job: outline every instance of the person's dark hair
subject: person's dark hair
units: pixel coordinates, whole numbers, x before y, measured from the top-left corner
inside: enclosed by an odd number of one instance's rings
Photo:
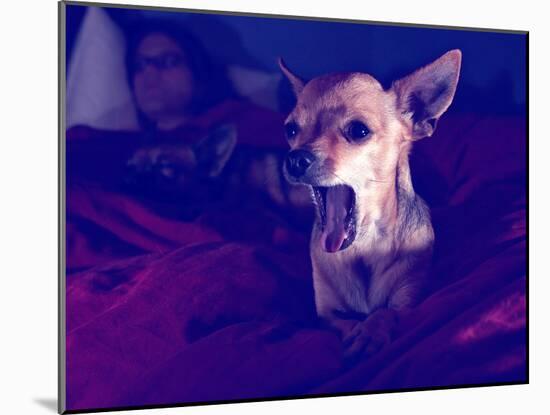
[[[127,43],[125,60],[128,80],[133,91],[133,81],[135,58],[138,47],[144,38],[153,33],[159,33],[165,35],[175,41],[184,52],[193,77],[194,85],[194,93],[189,110],[194,115],[199,114],[225,99],[238,97],[228,78],[227,78],[224,65],[214,63],[199,40],[190,32],[177,23],[169,20],[143,19],[136,22],[127,29]],[[150,121],[138,110],[140,120],[146,129],[153,128]]]

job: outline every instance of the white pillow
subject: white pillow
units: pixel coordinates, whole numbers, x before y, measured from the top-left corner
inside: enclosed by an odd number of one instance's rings
[[[138,120],[127,79],[125,67],[125,39],[122,32],[103,9],[99,7],[88,7],[75,43],[68,71],[66,98],[66,112],[67,128],[81,123],[98,129],[117,130],[139,130]]]

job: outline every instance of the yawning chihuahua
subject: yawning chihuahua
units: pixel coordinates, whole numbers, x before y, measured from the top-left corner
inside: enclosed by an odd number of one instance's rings
[[[386,91],[377,80],[365,73],[336,73],[317,77],[306,83],[290,71],[283,61],[279,60],[281,69],[290,82],[297,99],[296,106],[286,120],[285,129],[291,149],[285,161],[285,175],[291,183],[306,185],[311,188],[317,212],[310,245],[317,315],[340,332],[343,338],[346,357],[351,358],[374,353],[390,341],[396,322],[396,311],[410,308],[418,302],[431,260],[434,235],[427,205],[413,190],[408,159],[413,141],[433,135],[439,117],[447,110],[453,99],[459,78],[461,51],[451,50],[430,64],[395,82]]]

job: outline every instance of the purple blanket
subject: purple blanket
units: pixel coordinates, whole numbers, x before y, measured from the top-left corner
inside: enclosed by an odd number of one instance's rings
[[[317,325],[308,252],[308,232],[298,230],[265,211],[221,209],[203,214],[194,221],[183,222],[161,216],[130,197],[99,188],[68,188],[68,263],[74,265],[67,279],[67,408],[71,410],[126,406],[151,405],[397,389],[526,381],[526,188],[525,119],[484,118],[451,116],[442,119],[435,137],[419,142],[410,160],[415,188],[430,204],[436,237],[431,291],[418,308],[400,316],[397,339],[379,353],[349,368],[343,364],[341,343],[336,333]]]

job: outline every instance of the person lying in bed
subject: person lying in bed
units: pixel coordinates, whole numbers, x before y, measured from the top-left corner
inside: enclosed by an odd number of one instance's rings
[[[159,252],[202,242],[220,241],[275,245],[296,251],[296,246],[307,247],[308,232],[313,216],[309,194],[290,189],[280,173],[280,155],[286,153],[282,114],[252,104],[234,92],[221,67],[213,64],[198,41],[185,31],[167,23],[142,22],[129,38],[126,61],[129,84],[140,121],[140,131],[109,131],[78,125],[68,130],[66,139],[67,259],[68,269],[74,270],[145,252]]]
[[[141,125],[141,133],[129,133],[98,131],[77,127],[68,132],[68,167],[71,178],[86,178],[134,195],[156,201],[192,200],[201,202],[215,195],[228,183],[248,185],[266,194],[276,204],[296,203],[300,205],[309,203],[308,195],[289,187],[281,174],[280,163],[286,149],[286,144],[283,134],[283,117],[280,113],[255,106],[238,96],[225,74],[224,67],[212,61],[197,38],[178,25],[163,21],[141,21],[136,29],[128,31],[126,62],[128,80]]]
[[[284,142],[281,135],[282,123],[277,128],[271,129],[275,134],[266,134],[266,126],[261,119],[255,119],[257,111],[247,110],[246,126],[238,126],[239,120],[234,119],[233,115],[210,126],[207,135],[189,134],[188,128],[197,126],[197,116],[208,115],[230,105],[227,98],[236,100],[237,95],[221,69],[211,62],[200,43],[190,33],[163,25],[140,26],[141,30],[133,33],[128,49],[127,61],[133,94],[147,133],[148,143],[139,148],[128,160],[125,184],[140,195],[165,201],[186,201],[186,205],[200,205],[219,198],[235,197],[239,200],[254,193],[261,193],[270,201],[280,207],[294,206],[303,208],[311,203],[306,189],[290,186],[284,178],[282,172],[282,161],[287,151],[283,148],[258,148],[270,144],[281,147]],[[259,129],[253,135],[245,129],[255,123]]]
[[[282,175],[281,161],[286,151],[286,145],[283,135],[283,118],[282,114],[255,106],[240,98],[225,75],[224,67],[213,63],[198,39],[177,25],[150,20],[140,23],[135,30],[129,30],[126,59],[128,80],[142,129],[139,134],[131,134],[100,132],[91,140],[83,140],[87,145],[67,145],[71,153],[67,159],[72,177],[86,177],[154,204],[159,202],[188,216],[198,206],[227,197],[240,198],[259,194],[271,204],[280,207],[296,206],[305,207],[310,204],[310,198],[305,189],[290,187]],[[80,136],[90,135],[90,130],[77,131]],[[101,159],[101,170],[96,164]],[[97,141],[97,135],[104,135]]]

